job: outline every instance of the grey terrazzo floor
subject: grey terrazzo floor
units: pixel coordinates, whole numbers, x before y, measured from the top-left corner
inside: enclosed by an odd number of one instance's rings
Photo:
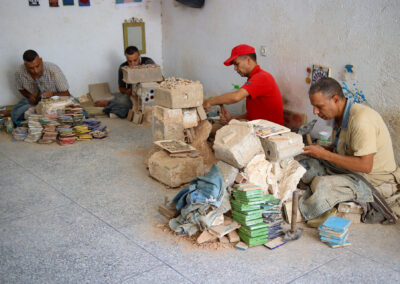
[[[178,190],[167,189],[149,177],[143,163],[144,155],[151,146],[151,127],[136,126],[124,120],[101,119],[111,130],[110,138],[101,141],[79,142],[71,146],[45,145],[12,142],[9,135],[0,132],[0,283],[293,283],[335,283],[339,282],[372,283],[400,283],[400,225],[387,226],[379,225],[351,225],[349,238],[353,246],[333,250],[319,241],[317,230],[307,228],[301,239],[273,251],[260,246],[244,251],[232,249],[213,250],[196,248],[160,229],[157,225],[166,222],[157,212],[157,205],[162,203],[165,195],[173,196]]]

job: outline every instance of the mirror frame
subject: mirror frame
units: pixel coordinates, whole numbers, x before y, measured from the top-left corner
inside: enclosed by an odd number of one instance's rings
[[[137,46],[137,44],[133,43],[129,44],[129,40],[134,41],[136,40],[134,39],[132,39],[128,38],[128,29],[131,27],[140,27],[141,29],[141,33],[142,47],[139,51],[140,54],[144,54],[146,53],[146,49],[145,30],[145,24],[144,22],[140,22],[138,23],[123,23],[123,29],[124,47],[124,51],[129,45],[133,45]]]

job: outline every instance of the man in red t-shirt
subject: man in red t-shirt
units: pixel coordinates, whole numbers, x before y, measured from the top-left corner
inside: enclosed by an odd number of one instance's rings
[[[224,108],[221,109],[221,123],[226,124],[232,119],[244,119],[249,120],[262,119],[271,121],[282,125],[284,124],[283,113],[283,103],[279,88],[272,75],[260,68],[256,61],[255,49],[247,45],[243,44],[237,46],[232,49],[231,57],[223,63],[227,66],[234,65],[235,70],[240,76],[248,78],[247,82],[237,91],[231,92],[215,97],[210,98],[204,101],[203,105],[206,110],[213,105],[234,104],[246,98],[246,113],[241,115],[233,116]]]

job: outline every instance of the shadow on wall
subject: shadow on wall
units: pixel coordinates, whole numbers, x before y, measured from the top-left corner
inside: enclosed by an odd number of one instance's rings
[[[10,104],[16,104],[22,97],[22,96],[18,91],[16,88],[15,81],[15,73],[17,70],[18,67],[19,69],[20,64],[12,63],[8,65],[7,70],[6,76],[7,78],[7,89],[9,90],[10,94],[8,94],[12,99],[10,102]],[[6,94],[1,94],[4,95]]]
[[[112,67],[109,74],[108,78],[104,79],[108,82],[109,82],[110,86],[116,86],[116,90],[111,90],[112,93],[119,92],[118,85],[118,71],[119,67],[122,63],[126,61],[126,59],[124,55],[124,49],[119,52],[118,52],[114,49],[110,51],[108,55],[108,63],[109,61]]]

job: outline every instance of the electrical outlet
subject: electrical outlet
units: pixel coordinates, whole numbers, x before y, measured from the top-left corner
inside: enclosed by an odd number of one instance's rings
[[[260,50],[260,52],[261,56],[267,56],[267,49],[266,45],[261,45]]]

